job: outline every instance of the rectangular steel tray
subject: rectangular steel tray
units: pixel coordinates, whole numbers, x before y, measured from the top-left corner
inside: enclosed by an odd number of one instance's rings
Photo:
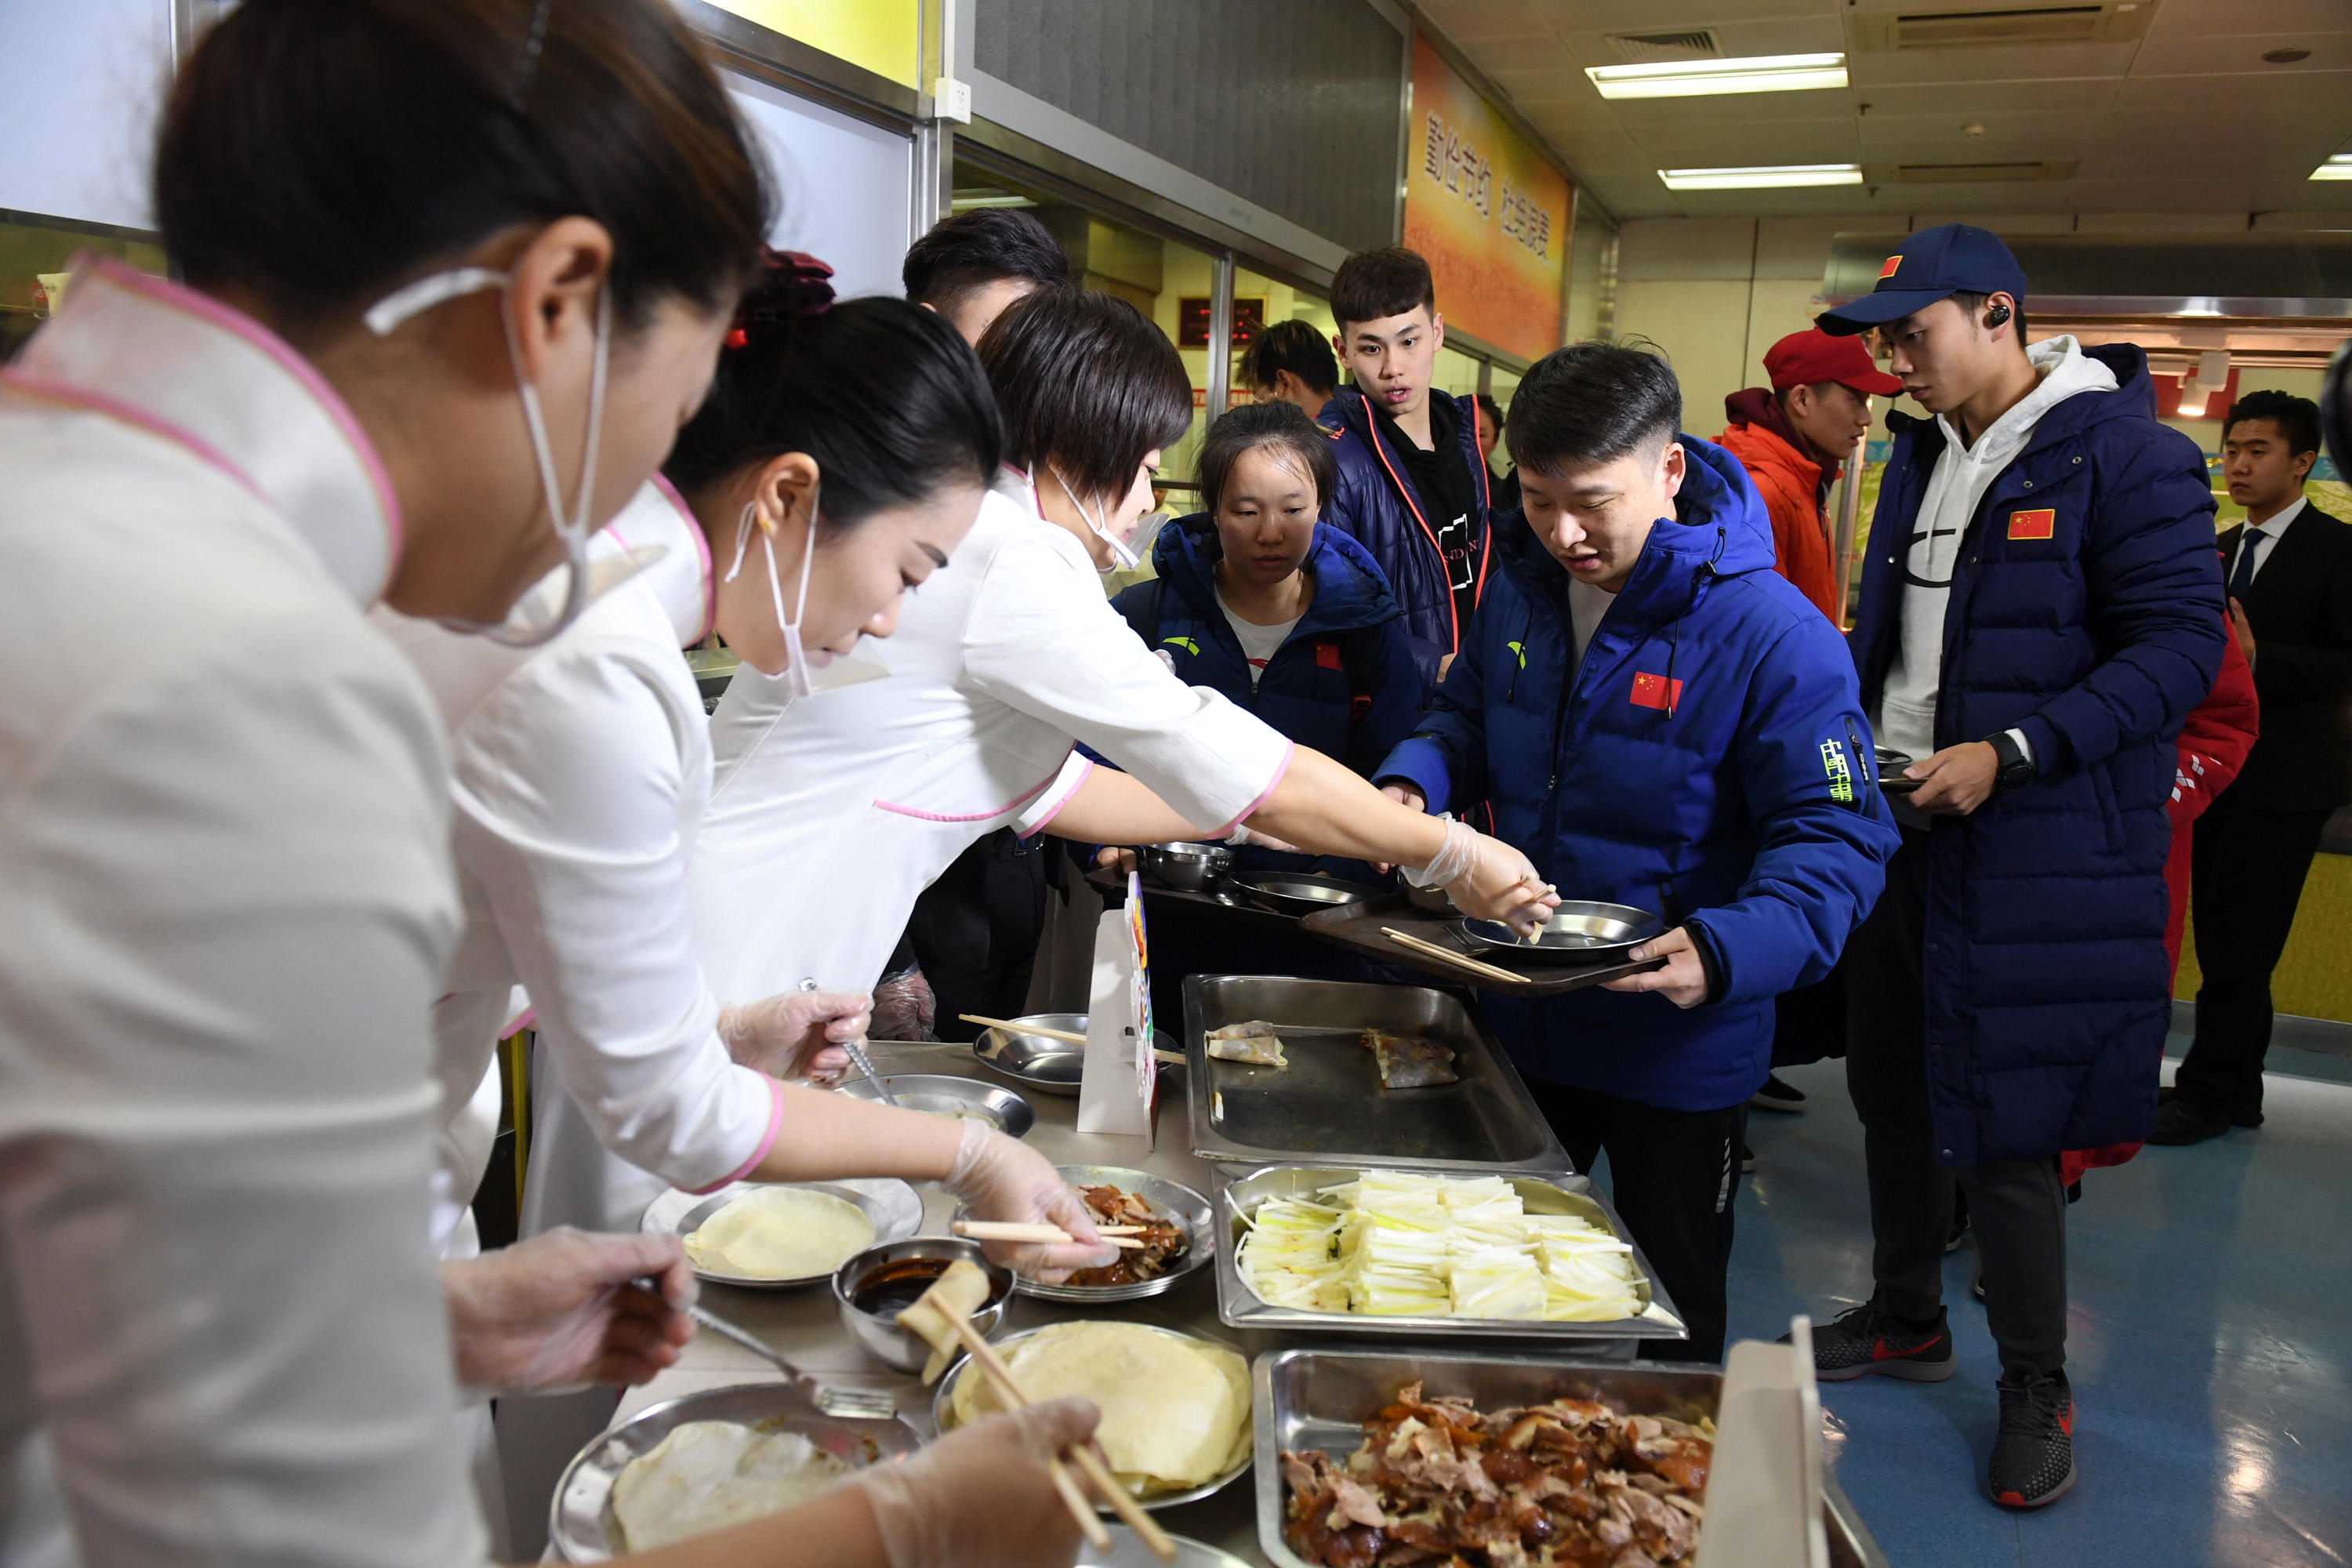
[[[1496,1037],[1461,996],[1433,988],[1269,976],[1195,974],[1183,986],[1191,1148],[1204,1160],[1253,1164],[1282,1160],[1380,1164],[1484,1174],[1553,1174],[1570,1169],[1566,1153]],[[1376,1027],[1436,1038],[1455,1050],[1458,1083],[1395,1091],[1382,1089],[1371,1054],[1345,1032],[1286,1042],[1286,1070],[1209,1058],[1204,1037],[1210,1029],[1253,1019],[1311,1026]]]
[[[1721,1373],[1657,1363],[1590,1364],[1537,1356],[1420,1352],[1285,1349],[1262,1352],[1252,1365],[1259,1547],[1274,1568],[1313,1568],[1284,1541],[1285,1501],[1279,1455],[1283,1451],[1319,1447],[1342,1461],[1361,1445],[1361,1424],[1391,1401],[1399,1388],[1419,1379],[1428,1394],[1468,1396],[1486,1409],[1529,1405],[1565,1395],[1599,1400],[1631,1414],[1663,1414],[1685,1418],[1715,1413],[1720,1391]],[[1831,1474],[1823,1470],[1823,1510],[1832,1568],[1887,1568],[1886,1560]]]
[[[1632,1245],[1640,1300],[1676,1316],[1672,1323],[1642,1319],[1579,1322],[1323,1312],[1276,1306],[1261,1300],[1241,1278],[1236,1254],[1245,1215],[1268,1197],[1311,1198],[1317,1191],[1346,1182],[1365,1168],[1282,1164],[1244,1172],[1217,1166],[1211,1196],[1220,1237],[1216,1263],[1220,1319],[1235,1328],[1336,1333],[1405,1335],[1420,1338],[1581,1342],[1585,1354],[1609,1354],[1613,1345],[1629,1358],[1638,1339],[1687,1339],[1671,1298],[1658,1289],[1645,1257],[1607,1200],[1584,1177],[1565,1174],[1539,1177],[1496,1172],[1512,1182],[1528,1213],[1580,1215]]]
[[[1664,958],[1635,962],[1617,958],[1582,963],[1538,963],[1517,954],[1501,958],[1488,951],[1472,952],[1445,920],[1414,908],[1403,894],[1316,912],[1300,921],[1300,929],[1315,936],[1382,962],[1414,968],[1454,983],[1509,995],[1539,998],[1559,995],[1664,965]],[[1381,931],[1388,926],[1436,946],[1513,972],[1509,981],[1485,976],[1391,941]]]

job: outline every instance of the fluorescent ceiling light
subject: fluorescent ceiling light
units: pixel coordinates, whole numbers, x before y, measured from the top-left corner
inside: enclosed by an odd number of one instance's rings
[[[1586,74],[1604,99],[1658,98],[1846,88],[1849,82],[1843,52],[1632,64],[1587,68]]]
[[[2312,173],[2309,178],[2315,181],[2352,180],[2352,153],[2339,153],[2331,156],[2321,165]]]
[[[1669,190],[1722,190],[1861,184],[1864,178],[1860,165],[1852,163],[1658,170],[1659,176]]]

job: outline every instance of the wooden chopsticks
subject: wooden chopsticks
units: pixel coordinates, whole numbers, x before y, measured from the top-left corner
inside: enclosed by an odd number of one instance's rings
[[[1011,1033],[1029,1035],[1081,1045],[1087,1042],[1085,1035],[1061,1029],[1021,1024],[1013,1021],[971,1014],[959,1014],[960,1019]]]
[[[950,1227],[953,1234],[971,1239],[1066,1246],[1076,1239],[1063,1228],[1052,1225],[970,1220],[955,1221]],[[1146,1245],[1133,1238],[1142,1226],[1097,1226],[1097,1234],[1111,1246],[1138,1250]]]
[[[1432,957],[1439,958],[1488,979],[1516,984],[1526,982],[1527,977],[1390,927],[1381,927],[1381,934],[1400,945]]]

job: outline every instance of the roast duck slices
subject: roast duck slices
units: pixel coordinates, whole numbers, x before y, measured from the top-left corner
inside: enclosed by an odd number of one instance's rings
[[[1364,1426],[1364,1442],[1342,1467],[1323,1450],[1283,1451],[1286,1541],[1304,1560],[1329,1568],[1406,1568],[1421,1564],[1474,1568],[1642,1568],[1687,1562],[1695,1552],[1712,1451],[1713,1428],[1655,1416],[1626,1415],[1600,1404],[1570,1399],[1482,1415],[1466,1398],[1425,1398],[1415,1383]]]
[[[1129,1238],[1141,1244],[1138,1248],[1120,1248],[1118,1257],[1108,1266],[1074,1271],[1067,1283],[1082,1287],[1108,1287],[1132,1284],[1160,1277],[1186,1252],[1190,1238],[1184,1227],[1170,1223],[1136,1195],[1108,1184],[1079,1188],[1080,1195],[1097,1224],[1140,1226]]]
[[[1459,1081],[1452,1066],[1456,1055],[1451,1047],[1428,1037],[1391,1034],[1376,1028],[1366,1028],[1360,1037],[1360,1043],[1373,1053],[1383,1088],[1392,1089],[1422,1088]],[[1207,1034],[1206,1049],[1210,1057],[1255,1066],[1289,1067],[1279,1035],[1283,1026],[1255,1020],[1223,1026]]]

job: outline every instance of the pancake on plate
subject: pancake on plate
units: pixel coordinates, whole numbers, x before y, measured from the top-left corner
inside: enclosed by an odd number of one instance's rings
[[[849,1468],[800,1434],[787,1431],[765,1433],[735,1422],[702,1421],[681,1424],[648,1452],[630,1461],[614,1479],[612,1511],[630,1552],[644,1552],[793,1508],[814,1498],[850,1473]]]
[[[828,1274],[877,1240],[874,1226],[863,1209],[829,1193],[782,1185],[753,1190],[730,1202],[684,1239],[688,1262],[700,1270],[748,1279],[798,1279]]]

